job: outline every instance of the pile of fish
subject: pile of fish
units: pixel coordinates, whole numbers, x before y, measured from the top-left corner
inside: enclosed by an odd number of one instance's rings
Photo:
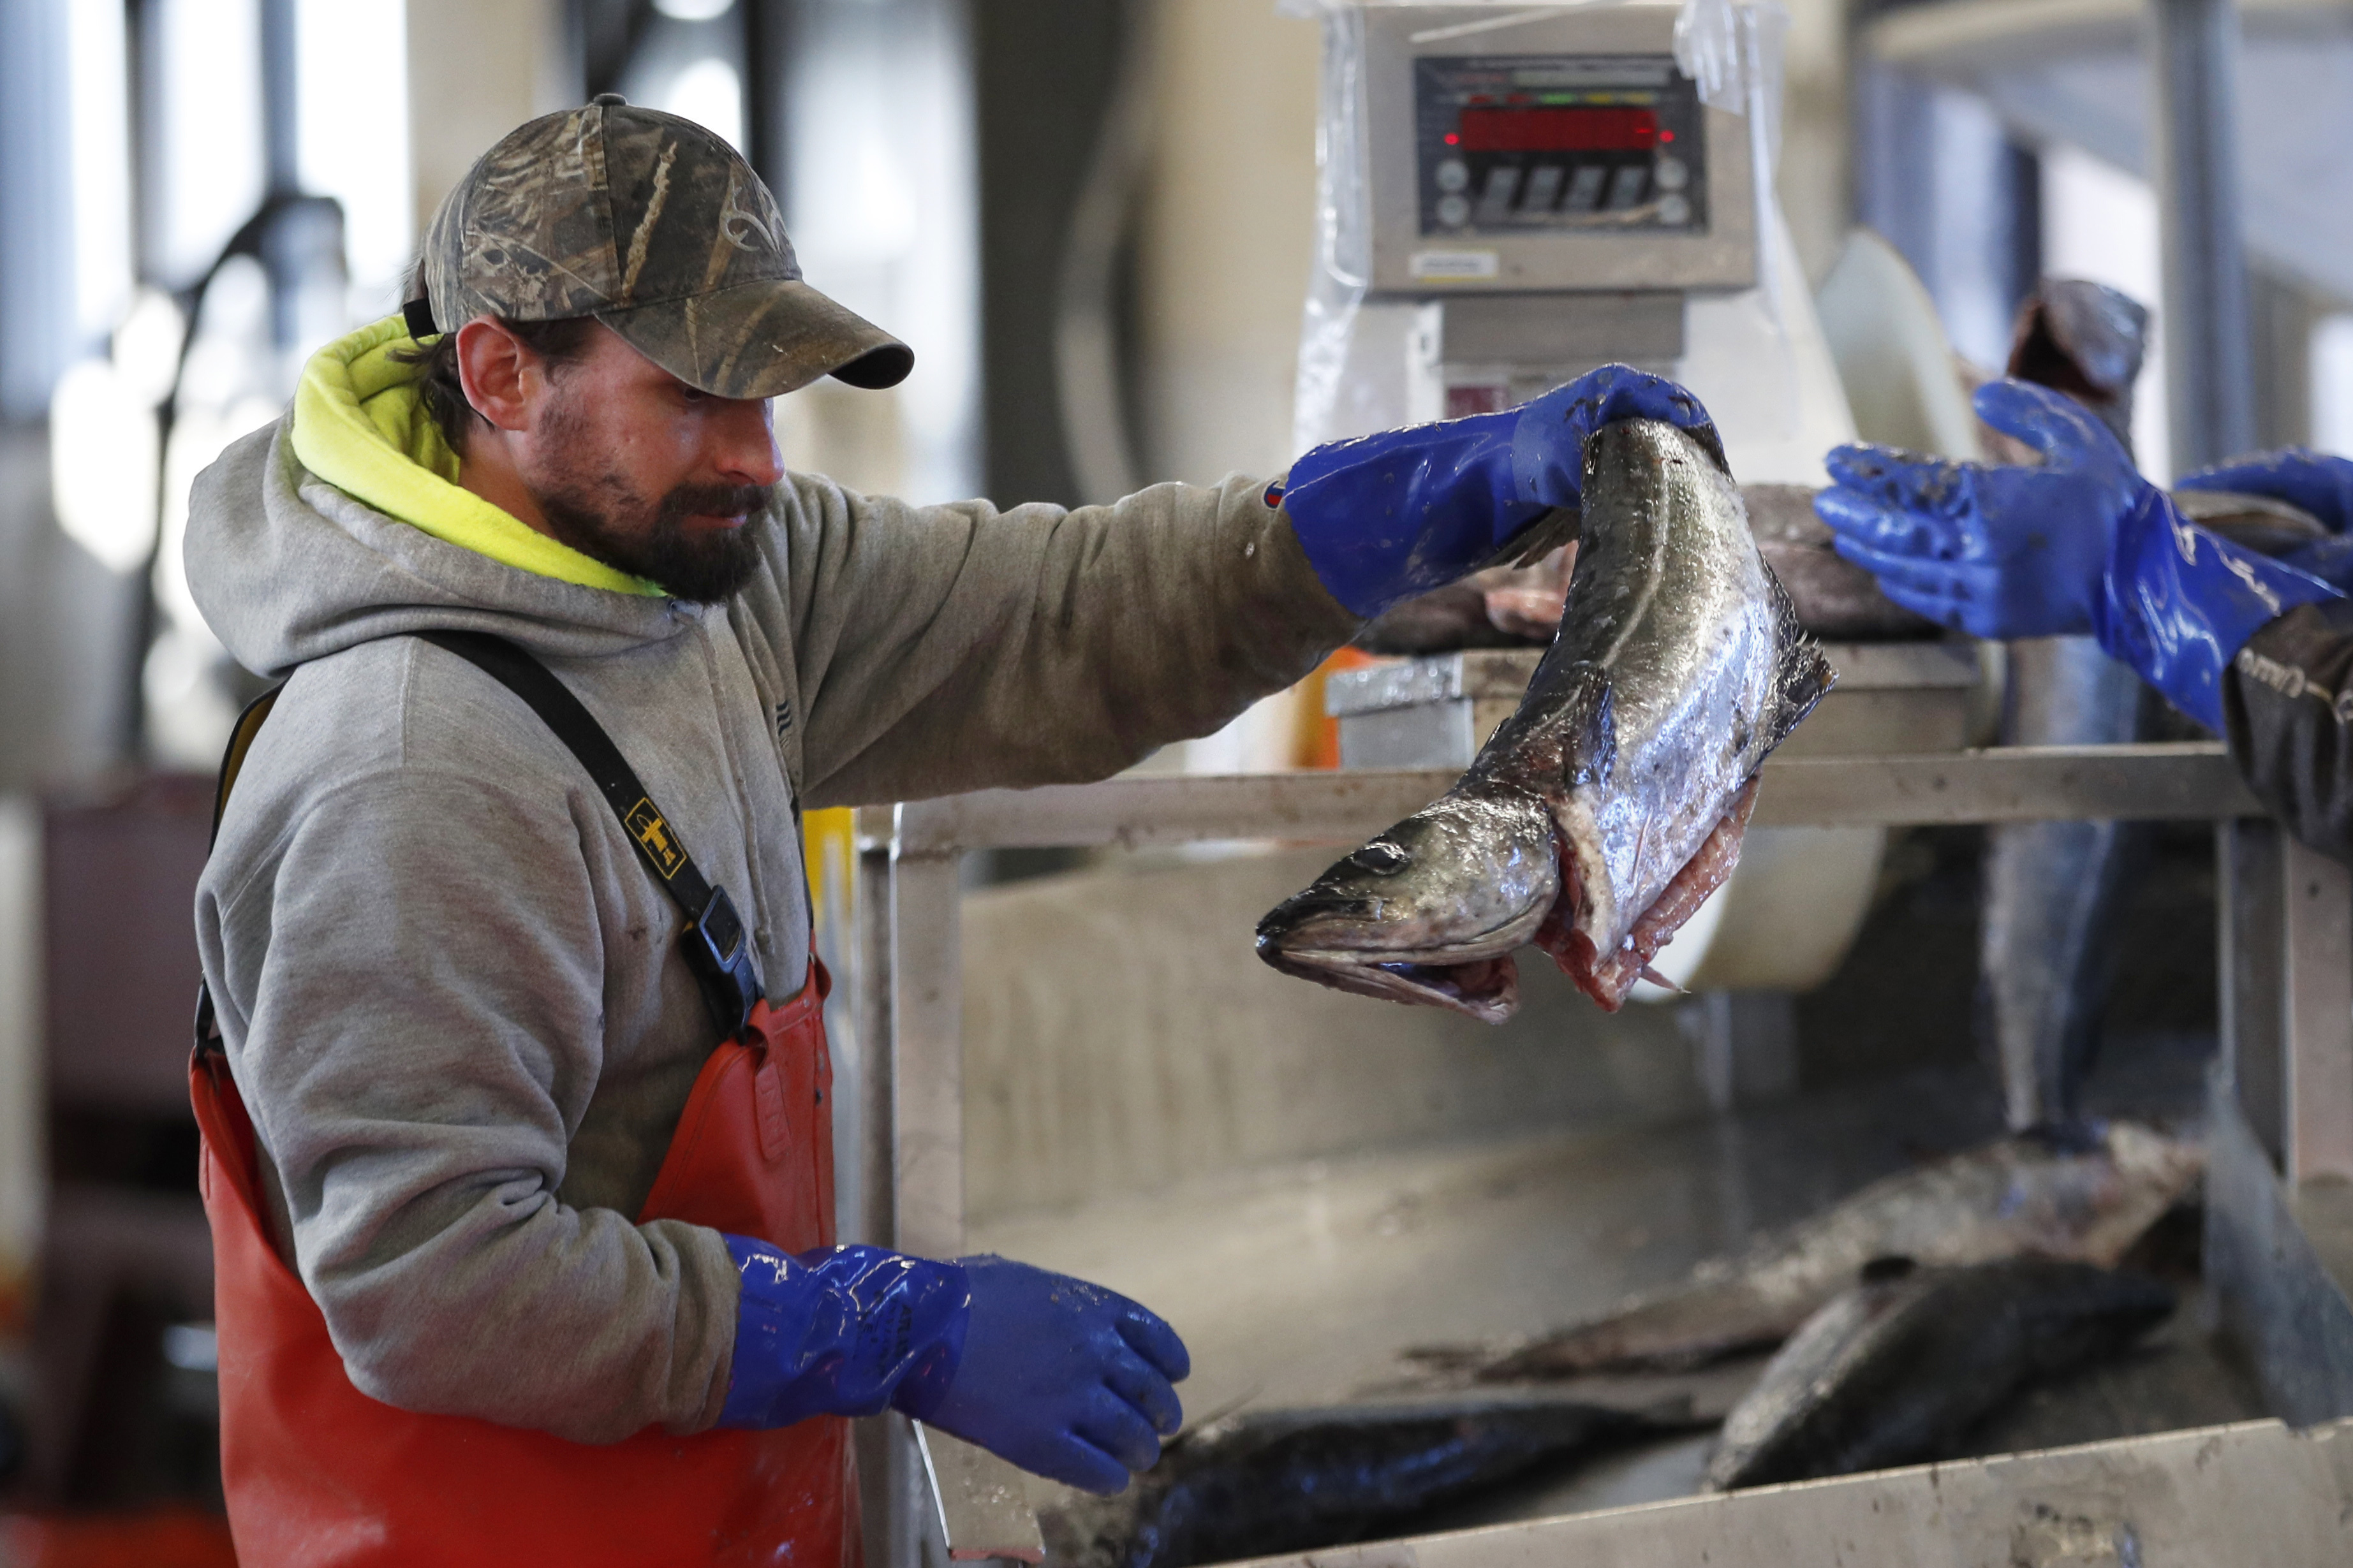
[[[1628,1369],[1681,1370],[1782,1343],[1874,1259],[1901,1256],[1930,1268],[1951,1268],[2028,1257],[2115,1268],[2159,1219],[2195,1191],[2204,1168],[2200,1146],[2120,1120],[2106,1125],[2093,1147],[2075,1149],[2031,1136],[2008,1138],[1878,1181],[1820,1214],[1761,1240],[1738,1258],[1704,1263],[1681,1284],[1628,1303],[1609,1314],[1514,1347],[1433,1347],[1414,1353],[1426,1364],[1487,1381],[1517,1382]]]
[[[1548,1461],[1659,1427],[1647,1417],[1577,1402],[1504,1403],[1492,1399],[1441,1406],[1361,1406],[1249,1413],[1209,1423],[1170,1442],[1159,1464],[1116,1497],[1078,1496],[1039,1513],[1049,1562],[1060,1568],[1171,1568],[1334,1546],[1406,1529],[1416,1515],[1507,1482]]]
[[[1516,949],[1537,944],[1599,1005],[1614,1012],[1658,951],[1734,868],[1762,763],[1830,688],[1834,674],[1759,553],[1714,431],[1628,419],[1598,430],[1586,444],[1581,534],[1558,630],[1522,701],[1446,796],[1369,842],[1263,918],[1256,937],[1261,958],[1283,972],[1365,994],[1445,1007],[1499,1023],[1517,1007]]]
[[[1472,1349],[1419,1352],[1421,1359],[1479,1380],[1531,1382],[1601,1371],[1684,1370],[1735,1353],[1781,1347],[1723,1421],[1703,1482],[1715,1491],[1883,1468],[1941,1456],[2026,1385],[2126,1349],[2174,1310],[2170,1289],[2120,1268],[2158,1223],[2193,1194],[2204,1165],[2200,1147],[2131,1122],[2109,1124],[2097,1146],[2068,1150],[2031,1138],[2003,1140],[1882,1181],[1729,1261],[1704,1266],[1687,1282],[1597,1321],[1503,1352]],[[1060,1568],[1163,1568],[1303,1552],[1411,1532],[1433,1511],[1619,1447],[1694,1428],[1683,1409],[1630,1410],[1501,1389],[1399,1405],[1251,1412],[1214,1420],[1171,1441],[1160,1463],[1114,1498],[1071,1495],[1039,1513],[1049,1560]]]
[[[2172,1312],[2175,1294],[2158,1280],[2076,1262],[2020,1257],[1958,1268],[1920,1268],[1909,1258],[1893,1257],[1866,1265],[1857,1284],[1823,1305],[1784,1343],[1748,1394],[1729,1412],[1704,1478],[1708,1489],[1721,1490],[1882,1468],[1939,1457],[1956,1436],[2003,1403],[2022,1385],[2122,1350]]]

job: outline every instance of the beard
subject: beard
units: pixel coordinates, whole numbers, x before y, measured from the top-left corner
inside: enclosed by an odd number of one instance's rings
[[[558,478],[534,489],[534,496],[556,540],[611,567],[659,584],[674,598],[708,605],[731,598],[747,584],[759,569],[760,554],[750,519],[764,507],[767,493],[759,486],[681,485],[656,500],[645,497],[618,472],[599,468],[585,420],[568,405],[550,410],[543,437]],[[683,521],[690,516],[744,516],[747,521],[730,530],[688,531]]]

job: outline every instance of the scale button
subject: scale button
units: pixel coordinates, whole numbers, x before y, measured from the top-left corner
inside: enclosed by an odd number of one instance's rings
[[[1468,221],[1471,210],[1469,201],[1460,194],[1451,194],[1441,197],[1436,204],[1435,214],[1440,223],[1450,227],[1461,227]]]
[[[1437,186],[1443,192],[1457,192],[1465,189],[1469,184],[1470,174],[1466,164],[1459,159],[1448,159],[1438,165],[1434,174]]]
[[[1530,216],[1549,215],[1557,201],[1566,170],[1558,164],[1544,164],[1536,167],[1530,173],[1520,207],[1522,215]]]
[[[1684,196],[1671,192],[1661,196],[1657,204],[1658,221],[1663,226],[1679,226],[1687,223],[1691,216],[1690,204]]]
[[[1504,221],[1518,190],[1522,170],[1510,164],[1490,168],[1477,207],[1477,221],[1482,226],[1492,226]]]
[[[1689,171],[1683,161],[1672,156],[1665,156],[1657,160],[1653,173],[1656,184],[1660,190],[1671,192],[1683,190],[1689,182]]]

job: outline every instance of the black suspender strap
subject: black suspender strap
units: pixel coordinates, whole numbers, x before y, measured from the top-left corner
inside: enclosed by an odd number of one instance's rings
[[[615,743],[581,702],[544,665],[509,640],[489,634],[434,629],[415,635],[474,664],[523,700],[582,763],[626,828],[641,858],[690,918],[701,912],[712,890]]]
[[[604,728],[559,679],[528,652],[504,638],[484,633],[437,630],[416,635],[478,667],[523,700],[581,763],[607,801],[644,863],[689,919],[681,939],[682,953],[724,1038],[741,1034],[764,994],[743,923],[725,890],[709,884]],[[283,686],[257,699],[238,716],[223,759],[211,825],[216,838],[227,801],[251,747]],[[220,1037],[208,990],[200,982],[195,1034],[198,1059],[218,1053]]]
[[[217,778],[208,847],[216,843],[219,826],[230,793],[252,745],[283,689],[282,683],[252,700],[240,713],[233,727]],[[199,1064],[221,1056],[220,1034],[207,983],[200,979],[195,1026],[195,1056]]]
[[[743,923],[725,890],[710,885],[608,734],[573,693],[543,665],[516,644],[487,633],[432,629],[416,635],[478,667],[522,700],[578,759],[607,800],[644,863],[689,919],[681,941],[685,957],[723,1033],[730,1037],[741,1032],[763,994]]]

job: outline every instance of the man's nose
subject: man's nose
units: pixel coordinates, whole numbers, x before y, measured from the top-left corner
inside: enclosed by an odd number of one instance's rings
[[[729,400],[714,428],[718,443],[717,461],[727,483],[767,488],[780,480],[784,470],[773,432],[770,404],[765,399]]]

